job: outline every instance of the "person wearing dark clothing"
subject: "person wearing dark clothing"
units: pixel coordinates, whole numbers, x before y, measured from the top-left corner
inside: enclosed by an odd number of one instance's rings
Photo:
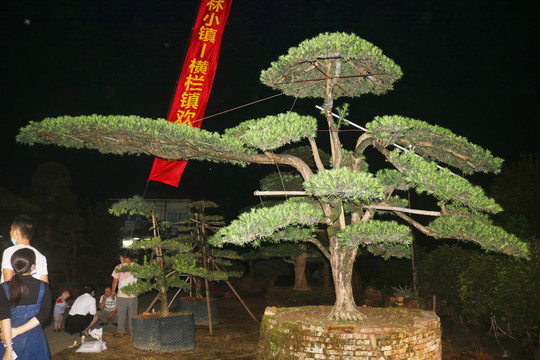
[[[41,324],[49,318],[51,307],[51,293],[47,283],[32,277],[31,273],[35,267],[35,253],[30,249],[20,249],[15,252],[11,258],[11,263],[14,270],[14,275],[9,282],[3,283],[0,287],[0,315],[3,346],[0,346],[0,355],[4,359],[11,359],[14,351],[20,360],[31,359],[50,359],[49,348]]]

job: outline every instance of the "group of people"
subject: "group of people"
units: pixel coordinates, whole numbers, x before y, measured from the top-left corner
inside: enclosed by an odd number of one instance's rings
[[[11,224],[10,237],[13,245],[4,250],[2,257],[2,269],[0,291],[0,321],[2,346],[0,346],[0,356],[3,360],[14,359],[51,359],[46,338],[41,325],[49,318],[51,307],[51,293],[48,283],[47,259],[36,249],[29,244],[35,230],[35,224],[32,218],[23,215],[16,218]],[[89,330],[99,321],[100,326],[111,322],[117,322],[118,330],[114,336],[124,336],[127,324],[129,329],[132,330],[132,317],[137,314],[138,301],[137,296],[124,293],[121,289],[126,285],[137,281],[131,273],[118,271],[121,267],[131,264],[129,257],[121,258],[121,264],[116,267],[112,274],[112,286],[105,288],[104,294],[96,305],[95,292],[93,285],[85,286],[83,294],[78,297],[71,306],[67,302],[71,294],[66,289],[58,298],[54,307],[54,331],[60,331],[65,310],[70,309],[65,319],[65,331],[71,334],[76,333],[87,335]]]
[[[81,333],[81,335],[88,335],[88,331],[99,321],[100,326],[106,325],[111,321],[117,325],[117,333],[113,336],[118,337],[124,336],[127,323],[129,329],[132,329],[132,317],[137,314],[138,303],[138,299],[136,295],[127,294],[122,291],[123,287],[136,281],[131,272],[119,272],[118,270],[122,267],[130,264],[132,260],[128,257],[120,257],[121,264],[116,267],[112,274],[113,279],[112,286],[105,287],[104,293],[100,298],[99,303],[96,302],[95,295],[95,291],[93,285],[87,285],[84,289],[84,294],[80,295],[71,306],[68,314],[65,320],[65,331],[71,334],[76,333]],[[59,315],[55,319],[55,329],[59,329],[62,321],[64,293],[57,300],[57,304],[59,308],[57,312]],[[114,292],[118,286],[118,293]]]

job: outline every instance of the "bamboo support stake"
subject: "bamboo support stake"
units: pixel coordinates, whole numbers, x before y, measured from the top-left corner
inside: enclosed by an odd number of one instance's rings
[[[254,192],[255,197],[256,196],[303,196],[307,195],[305,191],[262,191],[258,190]]]
[[[148,313],[152,308],[158,300],[160,298],[160,294],[158,293],[154,299],[144,313]],[[178,291],[171,302],[167,305],[170,309],[171,305],[178,294],[181,290],[178,290]],[[177,271],[173,271],[166,275],[166,277],[169,277],[175,274],[176,272]]]
[[[205,233],[204,223],[196,223],[197,231],[197,237],[200,242],[202,247],[203,259],[203,266],[206,271],[208,268],[207,262],[206,247],[206,243],[203,235],[201,237],[201,233],[204,235]],[[209,324],[209,331],[210,335],[213,335],[212,320],[210,301],[209,283],[207,278],[205,278],[206,298],[208,316]],[[194,214],[196,215],[196,220],[198,220],[198,214]]]
[[[229,287],[234,294],[246,310],[254,321],[259,322],[259,321],[253,314],[244,302],[240,296],[236,291],[232,285],[227,279],[226,282]],[[221,270],[214,262],[214,266],[216,270],[221,271]]]
[[[391,211],[395,211],[407,213],[423,215],[430,216],[441,216],[441,213],[438,211],[432,211],[422,210],[412,209],[397,207],[389,206],[369,205],[365,205],[362,207],[369,209],[382,210]]]
[[[183,289],[179,289],[175,294],[170,302],[169,301],[168,307],[171,308],[171,307],[174,302],[174,301],[179,294],[182,290]]]

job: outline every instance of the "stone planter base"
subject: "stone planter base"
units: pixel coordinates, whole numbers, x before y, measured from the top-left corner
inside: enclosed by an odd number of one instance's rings
[[[182,313],[186,312],[193,313],[195,325],[209,325],[209,320],[208,311],[206,298],[201,299],[197,299],[193,297],[182,297],[177,300],[177,310]],[[218,300],[214,298],[210,298],[210,308],[212,321],[212,325],[218,325],[219,321]]]
[[[156,352],[171,352],[191,349],[195,348],[194,319],[192,314],[171,314],[170,316],[164,317],[158,314],[141,314],[133,317],[133,332],[132,343],[135,348],[142,350]]]
[[[328,320],[324,315],[330,313],[331,307],[320,307],[288,308],[267,308],[261,326],[258,360],[276,359],[353,359],[357,360],[402,359],[431,359],[440,360],[442,355],[441,346],[441,330],[439,318],[432,312],[399,308],[360,308],[361,312],[368,317],[367,320],[354,322]]]

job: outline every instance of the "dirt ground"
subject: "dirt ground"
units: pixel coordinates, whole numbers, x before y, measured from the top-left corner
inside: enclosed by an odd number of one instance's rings
[[[196,326],[195,334],[196,338],[196,349],[174,353],[150,353],[133,348],[131,341],[131,336],[120,338],[113,337],[113,333],[105,333],[103,339],[106,343],[107,349],[101,353],[89,354],[74,352],[78,348],[66,349],[52,356],[52,360],[99,359],[109,359],[113,360],[120,359],[144,360],[179,359],[193,360],[228,359],[256,359],[257,347],[260,323],[253,320],[248,313],[237,299],[226,297],[219,302],[219,324],[212,327],[214,335],[210,336],[208,326]],[[257,319],[261,320],[266,304],[265,296],[242,296],[243,300]]]
[[[120,338],[113,337],[113,333],[104,333],[104,339],[108,349],[100,353],[88,354],[74,352],[77,347],[66,349],[52,356],[52,360],[99,359],[110,359],[155,360],[162,359],[209,360],[213,359],[250,360],[256,360],[260,323],[253,320],[237,299],[228,297],[222,299],[219,304],[219,324],[213,327],[213,335],[210,336],[208,327],[197,325],[195,334],[196,338],[196,349],[174,353],[150,353],[135,349],[131,344],[131,336]],[[466,360],[479,359],[503,359],[483,354],[477,349],[465,346],[461,343],[456,343],[450,338],[444,336],[443,329],[443,360],[460,359]],[[266,298],[262,295],[242,295],[243,299],[257,319],[261,319],[267,304]],[[326,311],[315,310],[313,314],[303,314],[309,317],[315,317],[316,313],[320,314]]]

